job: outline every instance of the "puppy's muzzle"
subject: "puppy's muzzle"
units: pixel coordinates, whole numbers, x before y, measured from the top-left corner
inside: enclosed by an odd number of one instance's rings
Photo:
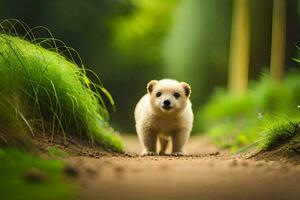
[[[165,100],[164,99],[162,108],[166,110],[170,110],[172,108],[170,100]]]

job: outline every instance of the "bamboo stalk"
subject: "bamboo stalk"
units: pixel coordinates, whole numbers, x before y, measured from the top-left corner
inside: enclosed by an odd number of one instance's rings
[[[284,73],[285,57],[285,53],[286,31],[286,0],[274,0],[273,3],[272,29],[272,36],[271,53],[270,68],[270,72],[272,80],[276,81],[280,81],[282,78]]]
[[[234,0],[231,34],[230,49],[229,64],[228,83],[228,87],[229,91],[238,94],[240,94],[246,91],[248,86],[248,76],[249,60],[250,26],[250,15],[249,0]]]

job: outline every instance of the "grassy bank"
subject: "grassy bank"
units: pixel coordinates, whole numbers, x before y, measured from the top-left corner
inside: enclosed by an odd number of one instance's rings
[[[265,150],[272,150],[285,144],[287,144],[284,150],[290,153],[300,153],[300,119],[280,118],[274,118],[265,124],[264,129],[265,129],[260,146]]]
[[[1,116],[0,120],[6,120],[19,121],[20,129],[27,133],[20,134],[20,131],[6,130],[11,128],[1,126],[0,135],[1,142],[9,145],[14,144],[11,142],[6,142],[12,139],[12,132],[14,132],[13,142],[15,143],[29,144],[23,140],[28,140],[30,135],[33,137],[36,132],[47,133],[52,137],[56,134],[62,134],[64,137],[67,134],[75,134],[80,137],[85,137],[102,145],[119,151],[122,150],[122,144],[120,138],[109,126],[107,122],[108,115],[103,98],[106,97],[113,105],[113,101],[110,95],[102,85],[93,83],[87,76],[87,70],[82,66],[78,66],[73,62],[60,55],[57,49],[49,51],[41,46],[52,39],[45,39],[34,44],[21,38],[0,33],[0,88],[1,103],[0,107],[6,114]]]
[[[105,101],[114,106],[114,102],[109,92],[105,89],[97,75],[84,67],[78,54],[71,48],[65,46],[63,42],[50,38],[34,38],[34,29],[27,29],[26,25],[16,20],[4,20],[0,25],[0,73],[0,196],[5,199],[41,199],[45,200],[56,199],[74,199],[76,195],[74,184],[63,174],[64,164],[57,156],[67,155],[62,150],[53,148],[48,149],[50,157],[55,155],[55,159],[43,159],[37,155],[35,139],[42,136],[47,137],[52,141],[58,136],[62,136],[66,143],[68,137],[73,137],[90,140],[91,144],[96,144],[114,151],[122,151],[123,145],[119,135],[110,126],[108,122],[108,114]],[[21,27],[27,32],[24,37],[17,35],[16,30]],[[86,74],[92,75],[94,83]],[[79,60],[78,66],[74,59]]]

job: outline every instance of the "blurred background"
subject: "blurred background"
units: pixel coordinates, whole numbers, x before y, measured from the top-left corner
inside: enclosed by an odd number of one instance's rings
[[[146,91],[146,83],[152,79],[173,78],[190,83],[192,87],[192,101],[195,113],[208,101],[216,88],[223,88],[238,95],[246,91],[251,82],[260,79],[264,73],[279,82],[287,71],[292,71],[298,67],[293,58],[297,58],[298,47],[300,40],[300,0],[174,0],[88,0],[84,1],[66,0],[0,0],[0,19],[15,18],[20,19],[32,27],[41,25],[50,29],[54,37],[64,41],[67,45],[76,49],[80,55],[86,67],[93,70],[98,74],[104,85],[112,94],[116,102],[116,111],[111,113],[110,121],[113,127],[122,132],[134,132],[133,109],[139,99]]]

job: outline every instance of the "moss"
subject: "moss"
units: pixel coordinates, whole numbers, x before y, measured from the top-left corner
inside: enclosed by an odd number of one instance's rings
[[[292,139],[291,140],[285,147],[283,150],[285,154],[286,153],[289,156],[299,155],[300,153],[300,134],[299,134]]]
[[[75,187],[67,179],[63,174],[63,168],[64,164],[62,161],[54,160],[47,160],[34,157],[27,153],[22,152],[18,150],[10,149],[12,150],[5,150],[0,148],[0,191],[2,199],[9,199],[20,200],[24,199],[39,200],[50,200],[54,199],[61,200],[74,199],[76,195],[75,191]],[[35,171],[39,172],[39,177],[30,178],[29,173]]]
[[[55,147],[48,147],[47,149],[47,153],[52,157],[57,157],[62,158],[68,156],[69,156],[67,152],[66,154],[66,152],[59,149]]]

